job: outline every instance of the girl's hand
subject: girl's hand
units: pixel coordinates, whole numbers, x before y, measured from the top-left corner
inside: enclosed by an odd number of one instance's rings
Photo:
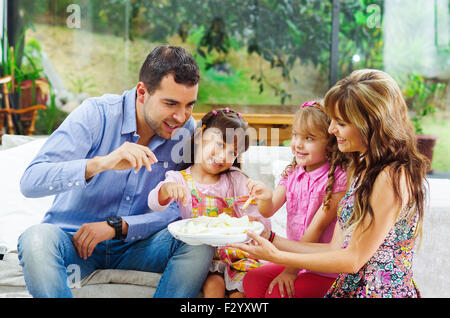
[[[280,251],[271,243],[266,239],[252,232],[247,232],[247,234],[252,240],[249,244],[241,243],[231,243],[226,245],[239,249],[240,249],[248,253],[253,257],[257,259],[261,259],[269,261],[276,263],[279,258]]]
[[[265,184],[263,182],[250,179],[248,179],[246,185],[249,192],[250,196],[258,200],[272,200],[273,193],[271,189]]]
[[[269,286],[268,293],[271,294],[273,289],[276,285],[278,285],[279,291],[282,298],[286,297],[285,296],[285,289],[288,297],[291,298],[295,295],[295,290],[294,283],[297,277],[297,275],[299,271],[299,269],[286,267],[275,279],[273,279]]]
[[[186,206],[188,201],[189,193],[188,189],[186,186],[173,182],[167,182],[162,185],[159,191],[158,197],[160,205],[166,205],[172,199],[181,201],[184,206]]]

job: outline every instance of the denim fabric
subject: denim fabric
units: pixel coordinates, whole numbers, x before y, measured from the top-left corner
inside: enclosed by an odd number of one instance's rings
[[[191,246],[177,240],[165,229],[143,240],[127,242],[120,240],[109,240],[99,243],[94,250],[93,254],[85,260],[79,257],[72,242],[74,233],[65,232],[55,225],[43,223],[29,227],[20,237],[18,243],[19,260],[22,267],[27,288],[33,297],[71,298],[72,294],[69,284],[77,284],[82,279],[97,269],[123,269],[163,273],[153,297],[164,298],[193,297],[197,296],[209,270],[210,264],[214,254],[214,248],[206,245]]]

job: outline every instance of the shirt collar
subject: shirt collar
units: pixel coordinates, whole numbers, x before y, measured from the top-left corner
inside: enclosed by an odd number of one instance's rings
[[[136,120],[136,86],[134,88],[123,93],[123,107],[124,107],[122,127],[121,134],[127,134],[131,133],[136,132],[137,127]]]
[[[310,172],[306,172],[303,166],[297,166],[297,177],[298,177],[304,173],[305,173],[311,178],[314,180],[315,180],[322,176],[323,174],[328,172],[330,167],[330,163],[328,162],[327,162],[320,167]]]

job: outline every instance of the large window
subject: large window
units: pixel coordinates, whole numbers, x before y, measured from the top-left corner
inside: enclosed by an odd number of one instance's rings
[[[448,112],[450,67],[449,34],[449,0],[441,0],[396,0],[119,0],[9,0],[8,5],[8,41],[19,47],[18,58],[22,52],[35,57],[34,61],[42,67],[49,80],[56,105],[69,111],[78,105],[82,99],[107,93],[120,93],[136,85],[139,69],[147,54],[158,44],[183,45],[194,55],[201,69],[202,79],[200,85],[198,110],[205,103],[245,105],[298,105],[308,100],[322,97],[330,86],[353,70],[363,68],[373,68],[385,70],[397,80],[408,99],[412,116],[415,112],[414,87],[426,87],[428,94],[427,104],[433,104],[444,117]],[[425,118],[423,133],[435,133],[436,123],[428,123]],[[445,145],[448,157],[450,145]],[[22,59],[26,67],[29,59]],[[429,89],[437,85],[439,89]]]
[[[202,69],[202,81],[200,86],[199,103],[267,104],[297,104],[324,94],[329,87],[329,70],[331,27],[331,1],[325,1],[198,0],[182,1],[153,0],[149,1],[114,0],[86,1],[41,0],[21,1],[27,7],[26,14],[33,26],[26,31],[26,41],[33,39],[39,44],[61,81],[55,85],[64,87],[73,92],[85,92],[91,96],[106,93],[120,93],[136,84],[138,71],[146,55],[158,44],[165,43],[184,46],[192,52]]]

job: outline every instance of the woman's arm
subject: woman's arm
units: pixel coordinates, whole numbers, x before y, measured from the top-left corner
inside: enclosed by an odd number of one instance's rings
[[[287,251],[279,249],[277,244],[272,244],[266,240],[252,233],[248,235],[253,238],[255,242],[254,245],[240,244],[233,244],[232,246],[243,250],[255,257],[259,259],[264,259],[281,265],[302,268],[313,271],[335,273],[356,273],[371,258],[382,243],[394,224],[397,215],[401,205],[395,198],[392,182],[386,170],[383,170],[379,175],[375,181],[370,199],[369,199],[374,213],[372,222],[367,229],[363,231],[370,223],[370,217],[366,216],[361,225],[356,228],[353,233],[348,246],[344,249],[336,249],[334,236],[330,244],[310,243],[297,243],[297,247],[296,252]],[[328,245],[328,249],[323,248],[324,245]],[[400,182],[405,184],[405,178]],[[336,223],[336,229],[340,225]]]
[[[344,238],[344,234],[336,222],[332,238],[332,240],[328,243],[317,243],[325,228],[326,228],[336,215],[337,207],[338,203],[344,194],[344,192],[339,192],[334,194],[333,193],[330,203],[330,207],[327,212],[323,211],[323,205],[319,209],[307,229],[301,241],[295,241],[284,238],[283,237],[275,236],[273,243],[279,250],[297,253],[318,253],[331,250],[337,250],[341,248]]]
[[[286,238],[276,235],[273,241],[273,244],[278,250],[293,253],[321,253],[326,252],[332,250],[339,250],[343,243],[344,238],[344,234],[340,228],[338,223],[336,223],[335,226],[332,239],[329,243],[322,243],[290,240]]]

